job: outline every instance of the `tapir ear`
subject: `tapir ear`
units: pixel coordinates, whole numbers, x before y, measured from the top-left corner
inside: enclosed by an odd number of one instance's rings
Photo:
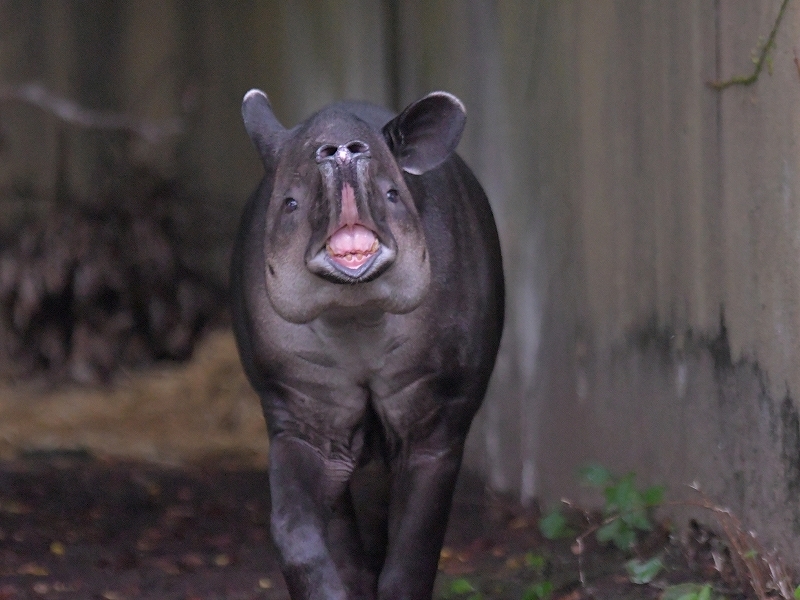
[[[459,99],[447,92],[434,92],[411,104],[400,114],[384,126],[383,133],[400,167],[407,172],[418,175],[438,166],[453,152],[458,144],[465,125],[467,111]]]
[[[287,131],[280,123],[275,116],[267,96],[262,90],[252,89],[245,94],[242,105],[242,116],[247,132],[257,149],[267,170],[274,169],[278,151]]]

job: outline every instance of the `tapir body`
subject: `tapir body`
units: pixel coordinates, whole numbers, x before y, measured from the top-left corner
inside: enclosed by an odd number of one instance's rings
[[[267,173],[246,207],[233,255],[231,281],[234,325],[243,367],[261,399],[270,437],[271,530],[292,599],[430,599],[465,439],[473,417],[483,399],[499,345],[503,321],[504,285],[499,241],[487,196],[469,169],[454,151],[466,121],[462,103],[447,93],[435,91],[397,115],[366,103],[336,103],[289,130],[279,124],[264,93],[254,89],[245,96],[242,109],[245,125],[263,161]]]

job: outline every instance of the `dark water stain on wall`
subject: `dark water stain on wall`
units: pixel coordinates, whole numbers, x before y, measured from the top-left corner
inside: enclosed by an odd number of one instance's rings
[[[736,513],[757,530],[781,520],[794,537],[800,532],[800,411],[789,390],[782,396],[776,395],[768,373],[753,357],[746,355],[735,357],[732,352],[724,309],[721,305],[719,316],[719,329],[715,332],[679,331],[653,317],[626,336],[626,347],[621,352],[623,363],[631,353],[657,361],[659,367],[654,372],[667,383],[683,361],[688,361],[689,379],[699,376],[704,361],[710,370],[711,395],[709,409],[714,416],[707,429],[700,430],[707,439],[691,441],[706,446],[720,468],[715,500],[728,504]],[[689,391],[684,410],[692,410],[704,404],[704,399]]]
[[[781,456],[786,476],[787,500],[797,501],[800,490],[800,417],[795,403],[788,393],[781,404],[780,415],[780,424],[782,432],[782,443]],[[800,521],[799,513],[796,521]]]

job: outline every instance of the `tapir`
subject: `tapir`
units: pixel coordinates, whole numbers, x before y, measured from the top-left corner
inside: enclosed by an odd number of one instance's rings
[[[465,106],[449,92],[433,92],[396,114],[364,102],[342,102],[329,105],[290,130],[280,125],[264,92],[252,89],[243,98],[242,113],[245,127],[263,162],[265,175],[246,206],[233,252],[231,278],[233,323],[242,365],[262,404],[269,436],[270,529],[291,598],[329,600],[362,599],[430,599],[467,433],[486,392],[500,342],[504,309],[504,282],[500,246],[490,205],[478,180],[455,151],[466,122]]]

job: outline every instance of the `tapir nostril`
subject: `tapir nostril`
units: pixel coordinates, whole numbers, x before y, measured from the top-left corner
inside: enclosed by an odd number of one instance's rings
[[[338,149],[337,147],[331,144],[324,144],[318,148],[316,152],[316,158],[317,162],[321,162],[325,160],[334,156]]]
[[[332,159],[341,164],[349,163],[355,156],[369,154],[369,146],[364,142],[357,140],[337,147],[331,144],[324,144],[319,147],[316,152],[316,161],[320,163],[327,160]]]
[[[350,153],[356,155],[354,154],[364,153],[368,152],[369,146],[365,142],[359,141],[353,141],[346,146]]]

